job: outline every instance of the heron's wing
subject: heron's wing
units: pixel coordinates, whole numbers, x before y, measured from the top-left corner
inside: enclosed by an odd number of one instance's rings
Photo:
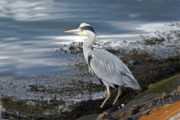
[[[88,58],[88,63],[93,70],[96,75],[101,79],[103,80],[101,81],[113,87],[114,87],[114,85],[124,86],[126,87],[130,87],[134,89],[140,89],[140,87],[136,80],[130,71],[127,67],[119,58],[107,51],[102,49],[94,49],[93,51],[89,53]]]

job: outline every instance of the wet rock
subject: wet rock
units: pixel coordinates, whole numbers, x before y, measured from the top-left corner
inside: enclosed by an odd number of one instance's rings
[[[145,46],[146,45],[151,45],[149,46],[158,45],[165,41],[165,39],[163,38],[157,38],[153,37],[155,38],[147,39],[144,41]]]
[[[91,115],[86,115],[75,120],[96,120],[96,119],[98,115],[96,114],[89,114]]]
[[[172,104],[164,105],[163,107],[157,108],[153,108],[151,111],[150,115],[146,115],[140,118],[140,120],[166,120],[172,118],[178,114],[180,113],[180,101],[179,101],[177,102],[176,102]],[[174,119],[177,120],[179,119]]]
[[[163,91],[161,98],[161,99],[165,99],[166,96],[167,98],[167,94],[164,92]]]
[[[132,110],[131,115],[133,115],[139,113],[141,107],[139,106],[136,107]]]
[[[118,120],[114,118],[107,112],[104,112],[100,114],[99,114],[96,120]]]

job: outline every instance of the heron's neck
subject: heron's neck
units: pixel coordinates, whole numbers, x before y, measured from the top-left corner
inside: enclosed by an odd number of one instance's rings
[[[96,39],[96,35],[93,33],[89,33],[87,37],[89,37],[87,39],[83,41],[83,53],[85,57],[85,58],[87,62],[88,53],[92,51],[92,47]]]
[[[84,48],[87,49],[92,49],[92,45],[93,45],[96,39],[96,35],[94,33],[91,32],[87,35],[87,39],[83,41],[83,50]]]

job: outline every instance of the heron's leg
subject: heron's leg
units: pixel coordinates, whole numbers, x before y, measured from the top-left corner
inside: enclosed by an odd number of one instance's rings
[[[115,105],[119,97],[121,96],[122,92],[121,88],[119,86],[118,91],[118,93],[113,103],[113,107]]]
[[[106,86],[107,90],[107,95],[105,99],[101,105],[100,107],[101,109],[110,97],[110,91],[109,86]]]

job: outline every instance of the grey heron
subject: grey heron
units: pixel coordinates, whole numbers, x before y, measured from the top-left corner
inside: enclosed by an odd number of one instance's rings
[[[71,33],[80,35],[85,36],[87,36],[87,39],[83,40],[83,52],[84,56],[89,68],[89,71],[97,76],[106,87],[107,91],[107,95],[100,107],[101,108],[102,108],[110,97],[110,87],[113,87],[118,86],[118,93],[113,103],[114,106],[122,92],[121,87],[129,87],[133,89],[138,90],[141,88],[140,86],[128,68],[118,57],[107,51],[103,49],[94,48],[94,50],[92,47],[94,43],[96,40],[96,34],[93,28],[90,24],[85,23],[81,23],[78,29],[70,30],[64,32],[67,33]]]

